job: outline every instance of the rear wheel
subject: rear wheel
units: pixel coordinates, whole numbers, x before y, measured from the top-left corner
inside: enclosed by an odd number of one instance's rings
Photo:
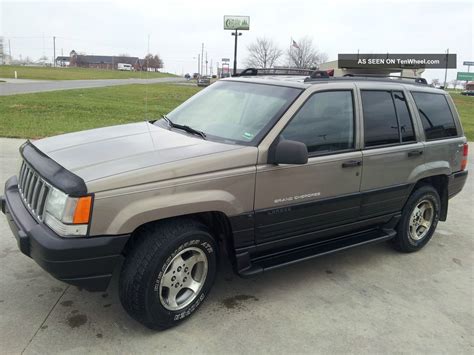
[[[440,203],[440,198],[436,189],[429,185],[423,185],[412,193],[403,209],[402,216],[397,228],[397,235],[394,240],[394,244],[397,249],[403,252],[412,252],[417,251],[426,245],[433,235],[439,221]]]
[[[217,244],[205,226],[191,219],[166,221],[147,227],[137,237],[137,243],[126,258],[121,274],[119,284],[120,300],[127,312],[134,318],[146,326],[153,329],[165,329],[176,325],[191,315],[202,303],[212,287],[216,273],[217,257]]]

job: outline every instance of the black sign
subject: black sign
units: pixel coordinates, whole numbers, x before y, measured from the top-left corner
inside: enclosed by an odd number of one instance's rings
[[[404,69],[433,68],[452,69],[456,68],[456,54],[361,54],[355,53],[357,54],[338,54],[338,68],[345,68],[376,69],[385,68]]]

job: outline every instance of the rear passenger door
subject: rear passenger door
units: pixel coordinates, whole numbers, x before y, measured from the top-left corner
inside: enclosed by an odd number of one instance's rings
[[[390,214],[401,210],[408,196],[411,186],[409,182],[414,170],[424,162],[424,144],[417,141],[415,128],[407,100],[407,93],[402,90],[382,90],[360,89],[363,118],[363,161],[361,191],[361,219]]]

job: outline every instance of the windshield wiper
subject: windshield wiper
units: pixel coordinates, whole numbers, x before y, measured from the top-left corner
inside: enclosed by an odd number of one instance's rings
[[[182,125],[172,122],[166,115],[162,115],[162,117],[167,123],[170,127],[180,129],[192,134],[198,135],[202,137],[204,139],[206,139],[206,134],[203,132],[195,129],[191,127],[186,125]]]

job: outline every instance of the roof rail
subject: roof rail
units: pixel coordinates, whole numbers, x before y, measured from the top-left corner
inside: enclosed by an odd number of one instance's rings
[[[393,75],[373,74],[346,74],[342,77],[353,77],[368,78],[368,80],[372,79],[373,78],[391,78],[391,80],[395,79],[402,80],[413,80],[415,83],[428,85],[426,79],[418,77],[413,77],[399,76]]]
[[[290,75],[294,76],[298,75],[303,76],[311,76],[317,70],[313,69],[293,68],[248,68],[235,75],[233,75],[234,77],[239,76],[248,76],[271,75]]]
[[[403,83],[421,85],[428,85],[426,79],[422,78],[405,77],[385,75],[361,74],[347,74],[341,77],[309,77],[305,78],[304,82],[314,82],[343,81],[355,81],[353,80],[362,81],[376,81],[394,83],[398,82]]]

